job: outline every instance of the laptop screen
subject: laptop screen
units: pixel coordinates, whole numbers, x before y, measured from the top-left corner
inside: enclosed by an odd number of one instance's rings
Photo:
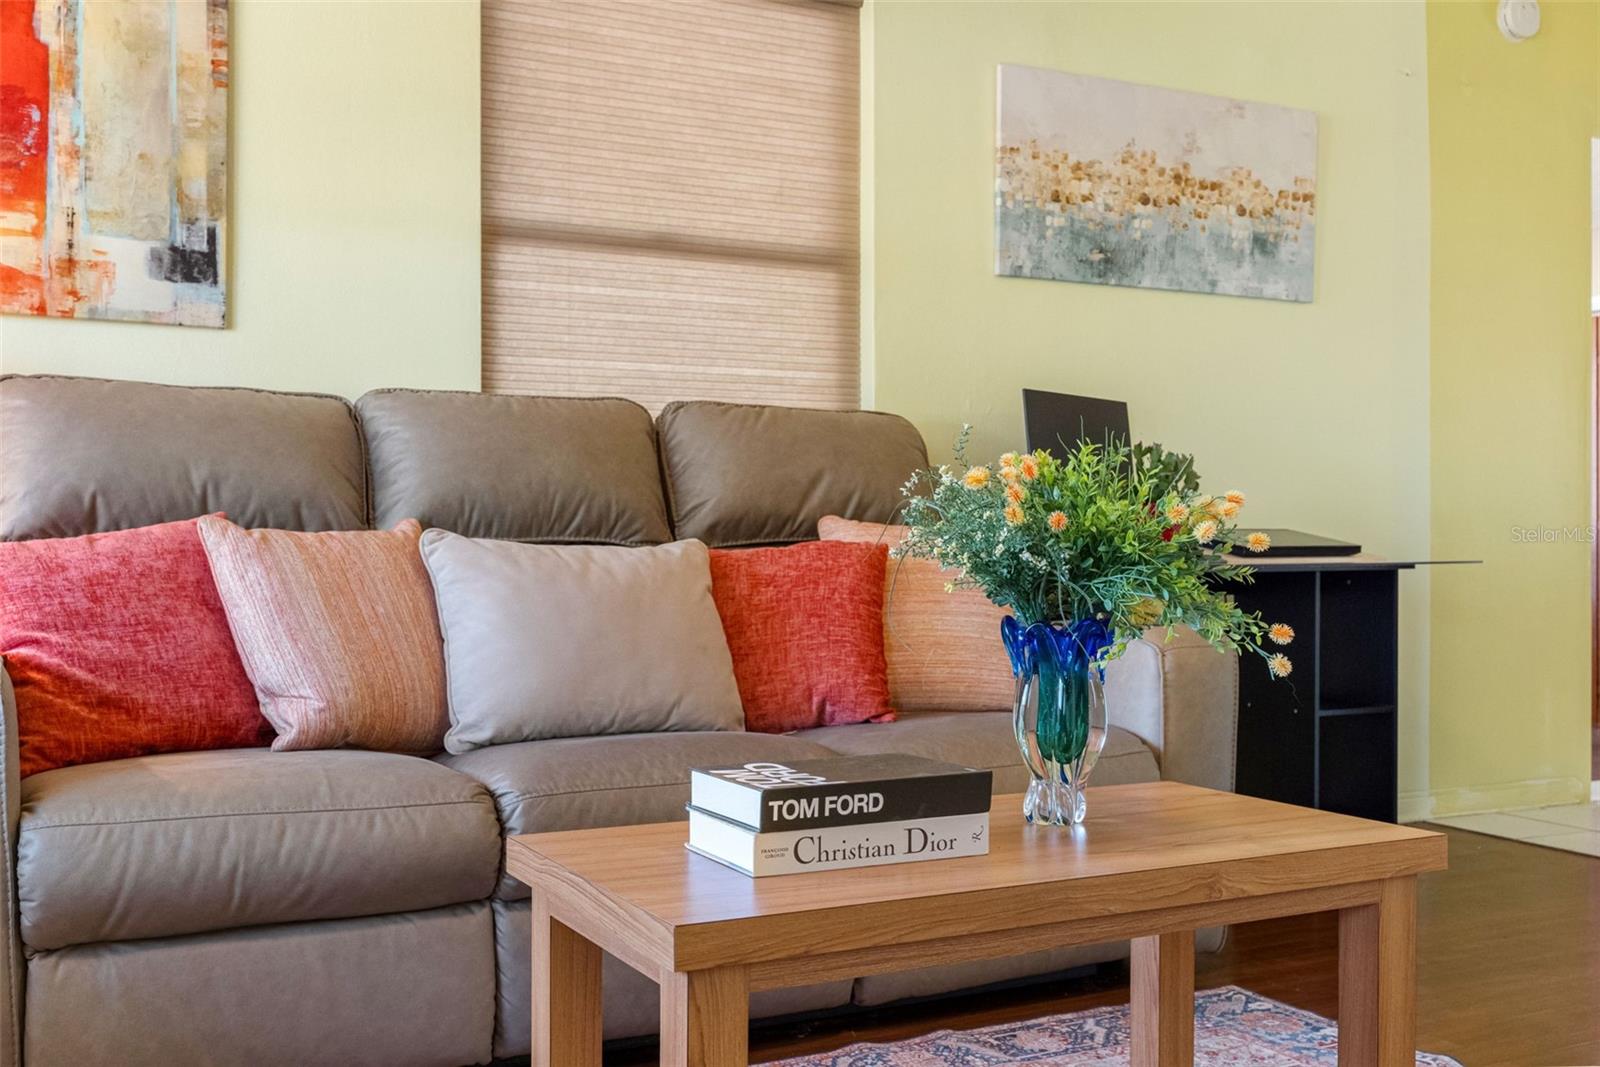
[[[1023,389],[1024,427],[1028,451],[1046,448],[1058,457],[1074,449],[1083,440],[1102,445],[1113,438],[1125,444],[1130,440],[1127,402],[1029,389]]]

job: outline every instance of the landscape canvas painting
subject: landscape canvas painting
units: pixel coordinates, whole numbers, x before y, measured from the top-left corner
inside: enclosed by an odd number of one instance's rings
[[[222,327],[225,319],[226,146],[228,63],[226,0],[0,0],[0,313]]]
[[[1316,215],[1316,115],[1312,112],[1021,66],[999,67],[995,209],[996,273],[1002,275],[1310,302],[1312,298]]]

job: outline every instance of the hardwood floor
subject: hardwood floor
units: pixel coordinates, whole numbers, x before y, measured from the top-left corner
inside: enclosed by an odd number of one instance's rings
[[[1600,859],[1452,830],[1449,871],[1422,877],[1419,887],[1418,1043],[1423,1049],[1451,1054],[1468,1067],[1553,1067],[1600,1063]],[[947,1028],[968,1028],[1127,1001],[1127,968],[1113,966],[1087,978],[804,1023],[758,1027],[751,1037],[752,1062],[831,1050],[856,1041],[889,1041]],[[1197,958],[1196,989],[1233,984],[1330,1017],[1337,1016],[1337,916],[1328,914],[1236,926],[1223,952]],[[607,1067],[655,1063],[653,1046],[607,1052]]]

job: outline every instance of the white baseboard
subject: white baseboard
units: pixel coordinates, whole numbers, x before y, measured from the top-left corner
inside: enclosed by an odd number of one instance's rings
[[[1436,817],[1471,814],[1523,808],[1583,803],[1592,797],[1600,797],[1600,782],[1590,782],[1578,777],[1530,780],[1475,787],[1444,789],[1399,798],[1401,822],[1420,821]]]
[[[1412,823],[1426,821],[1434,816],[1434,798],[1430,793],[1424,792],[1402,793],[1398,799],[1397,809],[1398,821],[1402,823]]]

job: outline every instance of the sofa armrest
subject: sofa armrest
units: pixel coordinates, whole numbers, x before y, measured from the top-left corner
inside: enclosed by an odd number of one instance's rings
[[[0,658],[0,703],[3,707],[3,717],[0,721],[0,803],[4,810],[3,832],[0,836],[0,935],[3,940],[4,961],[0,963],[0,1067],[20,1067],[22,1060],[24,965],[20,937],[16,877],[16,852],[20,810],[20,779],[16,707],[13,687],[5,668],[4,658]]]
[[[1162,778],[1231,792],[1234,786],[1238,691],[1238,655],[1218,652],[1190,628],[1176,626],[1169,637],[1165,628],[1152,629],[1128,646],[1123,656],[1106,667],[1105,694],[1108,722],[1133,732],[1154,750]]]

